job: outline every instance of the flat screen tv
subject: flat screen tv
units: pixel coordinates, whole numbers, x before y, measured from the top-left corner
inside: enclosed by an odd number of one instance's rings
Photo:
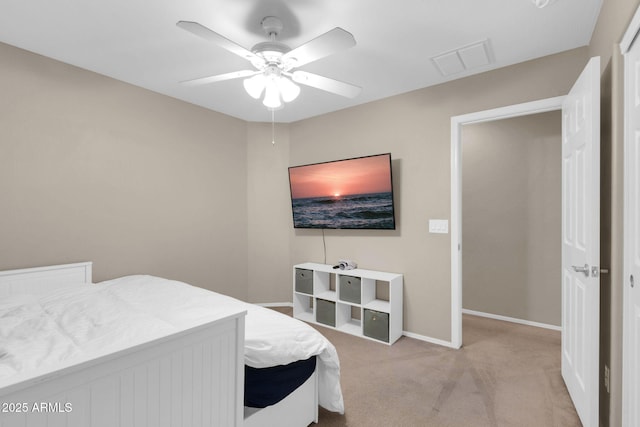
[[[391,155],[389,153],[363,157],[290,167],[289,176],[293,215],[294,228],[345,229],[395,229],[395,223],[391,159]]]

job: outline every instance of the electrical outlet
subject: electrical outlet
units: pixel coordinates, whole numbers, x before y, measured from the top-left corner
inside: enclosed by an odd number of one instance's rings
[[[607,393],[610,393],[610,373],[609,368],[606,364],[604,367],[604,382]]]

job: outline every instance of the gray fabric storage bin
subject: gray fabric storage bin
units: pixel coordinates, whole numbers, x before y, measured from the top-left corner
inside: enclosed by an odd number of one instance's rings
[[[316,299],[316,322],[335,327],[336,321],[336,309],[335,302],[321,299]]]
[[[357,304],[361,303],[361,277],[344,276],[340,276],[339,282],[340,290],[339,294],[340,300]]]
[[[364,309],[364,325],[363,332],[365,336],[387,342],[389,342],[389,314],[368,309]]]
[[[312,295],[313,293],[313,271],[304,269],[296,269],[295,282],[295,291]]]

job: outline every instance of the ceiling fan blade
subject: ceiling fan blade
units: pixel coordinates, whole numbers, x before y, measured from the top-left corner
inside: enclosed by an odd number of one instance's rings
[[[291,74],[293,80],[298,83],[309,86],[326,91],[349,98],[353,98],[359,94],[362,89],[360,87],[332,79],[315,74],[302,71],[296,71]]]
[[[181,28],[197,36],[215,43],[219,46],[241,57],[246,59],[254,64],[264,64],[264,60],[249,50],[243,47],[221,35],[196,22],[188,21],[179,21],[175,24],[180,28]]]
[[[303,65],[325,57],[342,50],[355,46],[356,42],[352,34],[339,27],[337,27],[329,31],[294,49],[283,55],[283,61],[290,64],[291,67],[298,67]]]
[[[228,80],[239,78],[248,77],[261,73],[261,71],[245,70],[233,72],[217,75],[204,77],[190,80],[183,81],[180,83],[190,86],[200,85],[205,84]]]

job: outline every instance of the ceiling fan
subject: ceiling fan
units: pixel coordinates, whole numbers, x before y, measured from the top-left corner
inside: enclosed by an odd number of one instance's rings
[[[185,81],[181,83],[192,85],[205,84],[240,78],[244,78],[243,84],[249,95],[258,100],[264,92],[263,104],[271,110],[282,108],[284,102],[291,102],[300,94],[300,88],[296,83],[312,87],[349,98],[357,96],[362,89],[354,85],[297,69],[296,68],[354,46],[356,42],[352,34],[338,27],[331,30],[292,50],[285,44],[276,40],[284,25],[278,17],[266,16],[260,24],[270,40],[256,44],[250,51],[195,21],[177,21],[177,26],[197,36],[215,43],[219,46],[249,61],[256,70],[243,70]]]

